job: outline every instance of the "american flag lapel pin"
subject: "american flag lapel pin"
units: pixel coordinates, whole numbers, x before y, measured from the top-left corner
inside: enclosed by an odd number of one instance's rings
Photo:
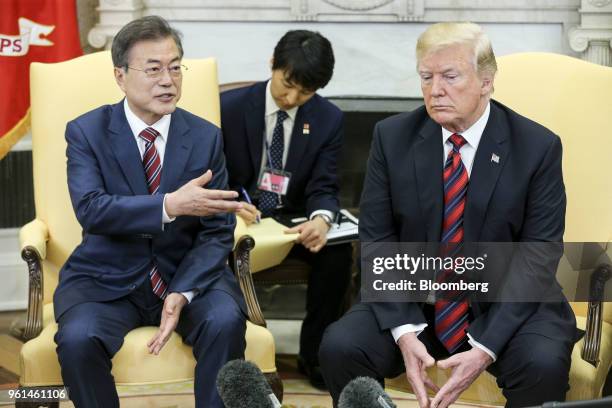
[[[492,152],[491,161],[492,162],[493,162],[497,164],[499,164],[500,158],[497,154],[493,153]]]
[[[310,132],[310,130],[309,123],[304,123],[303,126],[303,133],[304,135],[308,135]]]

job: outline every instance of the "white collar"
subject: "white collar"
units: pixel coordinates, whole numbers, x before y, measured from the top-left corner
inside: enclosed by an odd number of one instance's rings
[[[124,109],[127,121],[135,137],[138,137],[141,132],[146,128],[151,127],[158,131],[162,140],[166,142],[169,130],[171,119],[171,114],[163,115],[158,121],[151,125],[147,125],[144,121],[134,114],[130,108],[126,98],[124,98]]]
[[[477,148],[489,118],[490,112],[490,102],[488,102],[484,112],[478,120],[474,124],[464,131],[460,133],[462,137],[466,140],[468,144],[474,148]],[[446,143],[449,137],[454,133],[442,127],[443,143]]]
[[[275,115],[280,109],[272,96],[270,88],[271,88],[271,80],[268,80],[266,87],[265,115],[267,117],[271,115]],[[294,121],[299,107],[295,107],[286,111],[286,112],[293,122]]]

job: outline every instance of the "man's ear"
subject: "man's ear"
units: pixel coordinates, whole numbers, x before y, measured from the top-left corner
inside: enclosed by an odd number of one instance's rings
[[[491,94],[493,90],[494,76],[493,74],[488,73],[484,73],[482,74],[481,75],[481,95],[484,95]]]
[[[269,62],[270,66],[270,70],[272,70],[272,67],[274,62],[274,58],[272,57],[271,57]]]
[[[116,82],[122,91],[125,93],[125,78],[126,72],[123,68],[119,67],[114,67],[114,74]]]

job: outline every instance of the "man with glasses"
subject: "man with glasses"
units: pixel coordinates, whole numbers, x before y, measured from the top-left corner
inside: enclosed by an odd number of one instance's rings
[[[151,16],[130,22],[113,38],[112,53],[116,81],[126,97],[116,105],[106,105],[85,114],[68,123],[66,131],[68,184],[75,213],[83,229],[83,239],[60,271],[59,284],[54,296],[54,309],[59,328],[55,339],[63,380],[76,407],[102,406],[119,407],[119,401],[111,371],[111,359],[120,348],[124,337],[130,330],[147,325],[160,326],[156,335],[141,346],[157,356],[175,329],[192,348],[197,362],[195,370],[195,397],[197,407],[223,407],[215,386],[216,374],[226,361],[244,357],[246,306],[226,259],[233,246],[234,213],[243,207],[234,200],[236,193],[226,190],[227,178],[220,130],[212,124],[175,106],[181,95],[183,52],[179,33],[160,17]]]

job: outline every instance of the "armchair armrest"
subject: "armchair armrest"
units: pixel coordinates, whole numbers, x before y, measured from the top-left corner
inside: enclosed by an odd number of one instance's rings
[[[48,228],[44,222],[38,219],[33,220],[21,228],[19,234],[20,244],[22,252],[28,247],[36,252],[41,261],[46,258],[46,243],[49,237]]]
[[[233,255],[233,269],[242,291],[247,305],[249,320],[253,323],[261,326],[266,327],[266,322],[258,302],[251,273],[250,262],[250,252],[255,246],[255,241],[250,235],[243,235],[237,239]]]
[[[43,302],[43,279],[42,262],[46,257],[46,243],[48,239],[48,229],[43,221],[36,219],[21,228],[20,233],[21,256],[27,262],[29,277],[29,287],[28,306],[25,327],[19,334],[22,340],[27,341],[37,336],[42,330],[42,324],[43,316],[42,312]]]
[[[603,306],[602,302],[604,295],[604,291],[605,285],[612,275],[612,267],[608,264],[599,264],[591,276],[589,299],[586,324],[586,331],[583,346],[581,352],[581,358],[596,367],[598,367],[601,342],[601,338],[603,314]]]

